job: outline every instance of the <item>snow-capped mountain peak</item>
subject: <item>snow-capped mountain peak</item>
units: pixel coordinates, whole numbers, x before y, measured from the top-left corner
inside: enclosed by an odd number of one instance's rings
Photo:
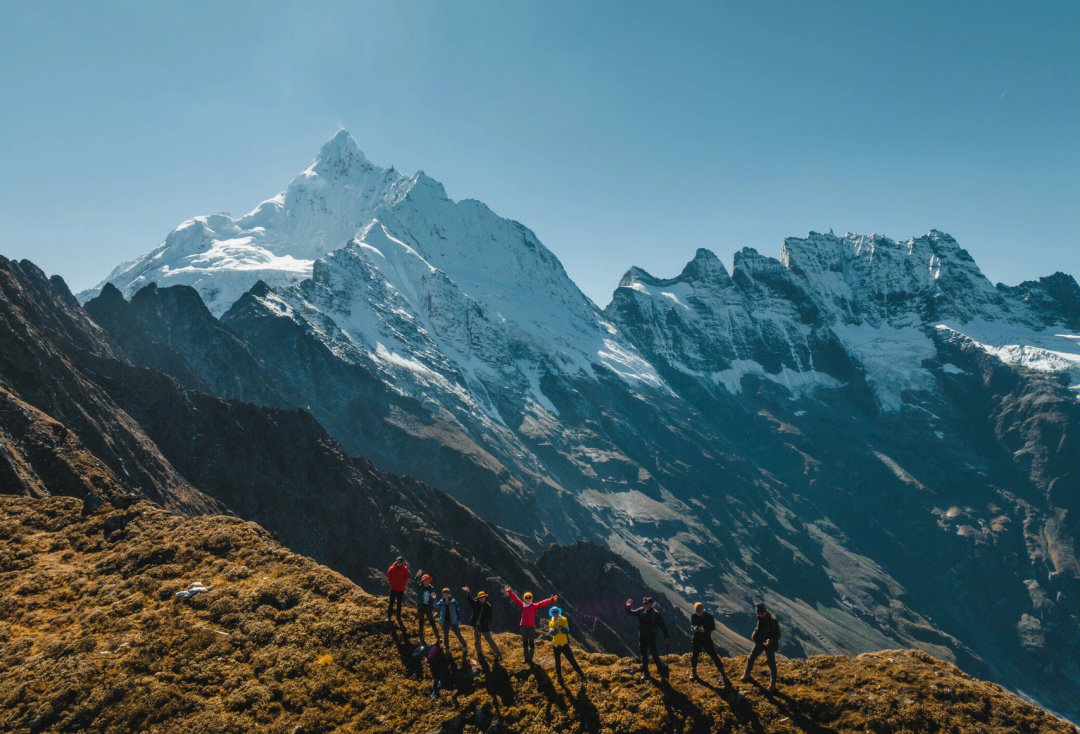
[[[315,160],[309,165],[308,170],[317,175],[324,177],[347,177],[356,169],[371,168],[372,164],[367,160],[353,136],[343,128],[322,146]]]

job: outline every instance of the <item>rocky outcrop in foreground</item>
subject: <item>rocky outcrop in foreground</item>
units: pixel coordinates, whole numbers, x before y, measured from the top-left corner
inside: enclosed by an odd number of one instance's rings
[[[431,700],[429,676],[415,670],[410,653],[416,643],[410,613],[405,634],[385,624],[382,600],[366,594],[342,576],[282,547],[257,525],[225,516],[178,517],[144,500],[121,509],[107,503],[92,510],[79,498],[0,497],[0,682],[0,731],[189,731],[538,732],[885,731],[1076,732],[1072,726],[994,685],[977,680],[924,653],[904,650],[781,661],[781,692],[769,695],[756,683],[725,691],[707,665],[704,685],[688,681],[688,655],[668,655],[673,672],[669,685],[640,683],[629,658],[578,652],[589,681],[583,686],[571,674],[567,688],[553,681],[550,647],[542,643],[533,670],[523,666],[513,635],[498,636],[507,655],[501,667],[459,660],[455,689]],[[174,595],[197,580],[209,588],[186,601]],[[728,659],[724,663],[733,674],[744,658]]]

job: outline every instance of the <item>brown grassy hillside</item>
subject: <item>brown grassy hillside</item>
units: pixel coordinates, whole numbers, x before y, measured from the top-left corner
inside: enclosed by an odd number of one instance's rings
[[[144,501],[122,510],[106,505],[84,516],[82,501],[71,498],[0,498],[0,731],[382,731],[524,731],[682,732],[687,731],[913,731],[1075,731],[1072,727],[995,686],[972,678],[921,652],[887,651],[855,657],[821,657],[781,663],[782,692],[771,696],[755,685],[738,685],[738,693],[687,681],[688,655],[667,658],[674,670],[669,687],[638,682],[628,658],[580,653],[590,681],[583,688],[571,674],[568,689],[553,682],[550,647],[541,645],[537,669],[526,671],[511,635],[499,638],[508,655],[504,668],[481,668],[472,683],[459,674],[459,691],[431,700],[429,679],[416,677],[409,652],[415,644],[410,613],[406,637],[384,624],[382,600],[366,594],[342,576],[283,548],[257,525],[221,516],[181,518]],[[173,593],[198,579],[214,588],[188,602],[174,601]],[[735,674],[743,660],[727,659],[727,669]],[[703,664],[707,680],[716,680],[714,670]]]

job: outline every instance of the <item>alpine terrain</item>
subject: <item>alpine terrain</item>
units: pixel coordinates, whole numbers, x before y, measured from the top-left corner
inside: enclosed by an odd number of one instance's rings
[[[724,642],[738,650],[753,623],[753,604],[764,599],[785,624],[783,655],[800,656],[914,647],[1014,689],[1071,718],[1080,719],[1080,285],[1064,273],[1013,286],[993,285],[954,238],[937,230],[901,243],[881,236],[817,234],[785,240],[776,258],[743,248],[729,270],[705,248],[671,279],[629,268],[604,310],[589,301],[532,232],[474,200],[455,201],[425,173],[409,175],[368,162],[349,133],[340,132],[281,193],[238,219],[219,214],[187,220],[144,256],[122,266],[80,299],[102,334],[87,359],[126,367],[80,377],[121,408],[105,464],[150,477],[148,497],[166,496],[183,511],[212,511],[215,501],[252,520],[228,485],[211,492],[181,440],[190,427],[154,412],[148,394],[122,376],[149,367],[210,430],[226,416],[253,413],[256,421],[302,422],[309,414],[357,488],[391,471],[444,490],[486,522],[521,563],[501,573],[544,573],[530,561],[552,543],[590,542],[619,557],[674,606],[701,599],[719,615]],[[315,504],[326,501],[326,487],[298,480],[289,500],[309,509],[310,524],[292,523],[290,548],[315,548],[324,528]],[[135,452],[146,432],[160,452]]]

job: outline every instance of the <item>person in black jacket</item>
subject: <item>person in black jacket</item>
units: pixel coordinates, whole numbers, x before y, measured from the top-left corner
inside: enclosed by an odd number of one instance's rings
[[[648,658],[651,651],[658,672],[662,678],[667,678],[667,670],[660,659],[657,647],[656,638],[658,630],[663,632],[665,640],[669,640],[670,636],[661,615],[654,607],[653,598],[647,597],[643,599],[642,606],[634,609],[632,600],[628,599],[625,605],[625,614],[638,617],[640,651],[642,660],[643,680],[647,680],[651,677],[648,670]]]
[[[472,611],[470,623],[474,630],[474,641],[478,656],[483,658],[483,651],[481,645],[481,636],[485,639],[492,650],[496,661],[501,660],[502,654],[491,633],[491,627],[492,605],[487,600],[488,594],[484,591],[479,591],[474,598],[471,594],[469,587],[462,587]]]
[[[694,613],[690,615],[691,630],[693,634],[692,643],[691,672],[690,680],[695,681],[700,680],[696,673],[699,656],[703,649],[714,662],[726,687],[731,685],[721,661],[714,646],[711,635],[716,628],[715,621],[711,614],[705,611],[703,603],[699,602],[694,605]]]
[[[740,680],[747,683],[751,678],[751,672],[754,662],[761,653],[765,652],[771,675],[771,680],[768,690],[775,691],[777,682],[777,670],[775,654],[778,647],[781,633],[778,621],[766,608],[763,603],[759,603],[756,609],[757,622],[751,638],[755,644],[748,658],[746,668]]]

